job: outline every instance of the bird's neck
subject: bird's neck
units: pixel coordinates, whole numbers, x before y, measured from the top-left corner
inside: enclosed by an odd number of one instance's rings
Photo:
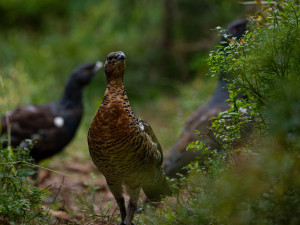
[[[111,77],[113,76],[107,76],[106,81],[106,90],[105,94],[108,95],[121,95],[125,93],[126,95],[125,88],[123,80],[123,76]]]
[[[123,77],[123,73],[106,72],[106,86],[115,86],[113,87],[123,86],[124,88]]]
[[[118,101],[125,101],[125,99],[129,106],[129,103],[125,88],[124,84],[122,81],[114,80],[110,80],[112,81],[107,81],[106,88],[103,101],[107,101],[106,100],[110,102]]]
[[[219,78],[216,89],[213,96],[208,104],[210,106],[212,106],[216,104],[227,104],[226,100],[229,98],[229,94],[227,86],[229,84],[227,80],[223,78],[227,75],[221,73],[219,77]]]
[[[65,88],[64,93],[60,101],[65,104],[80,104],[81,106],[82,100],[82,86],[76,82],[72,81],[69,80]]]
[[[123,83],[113,81],[107,82],[106,89],[102,103],[96,115],[97,121],[93,126],[99,130],[106,129],[106,137],[113,138],[119,138],[119,136],[122,136],[134,131],[136,129],[135,126],[138,122],[131,108],[126,92],[125,88]],[[116,132],[118,134],[116,137]],[[118,132],[115,131],[118,130]]]

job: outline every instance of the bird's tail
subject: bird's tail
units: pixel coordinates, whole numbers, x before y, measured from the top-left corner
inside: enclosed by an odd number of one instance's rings
[[[167,196],[171,196],[172,194],[172,192],[167,182],[162,170],[160,170],[160,173],[148,182],[143,184],[142,187],[143,190],[145,194],[150,201],[156,202],[161,201],[161,198]]]

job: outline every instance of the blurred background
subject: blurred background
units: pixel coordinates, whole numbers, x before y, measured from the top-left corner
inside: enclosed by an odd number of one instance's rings
[[[113,51],[123,51],[126,55],[126,71],[124,77],[126,89],[133,110],[138,117],[146,120],[152,127],[163,148],[165,159],[177,140],[188,117],[199,107],[208,102],[215,90],[218,78],[209,75],[208,57],[216,68],[227,68],[234,80],[242,83],[248,98],[239,102],[242,110],[251,109],[249,118],[253,116],[259,126],[255,129],[252,148],[237,147],[246,152],[258,151],[254,165],[245,163],[241,170],[221,176],[231,164],[220,152],[213,161],[208,154],[205,168],[201,165],[190,165],[190,179],[178,184],[186,187],[178,196],[172,210],[167,206],[159,212],[158,221],[184,221],[177,224],[211,224],[299,224],[299,184],[299,137],[300,131],[299,102],[299,1],[294,1],[295,7],[286,0],[270,1],[270,8],[262,6],[268,1],[202,0],[84,0],[0,0],[0,115],[21,105],[46,103],[57,100],[61,97],[67,79],[72,70],[80,64],[87,62],[105,61],[107,54]],[[7,215],[11,221],[18,215],[25,218],[25,224],[36,224],[29,213],[30,203],[36,207],[32,212],[37,217],[43,214],[41,209],[57,218],[54,224],[116,224],[118,219],[113,197],[107,187],[104,179],[96,169],[90,158],[86,138],[88,129],[101,102],[105,89],[105,72],[101,69],[83,92],[84,114],[79,128],[71,143],[60,153],[39,163],[46,168],[39,168],[39,175],[32,187],[25,183],[34,172],[26,173],[27,167],[20,164],[12,165],[11,161],[20,162],[14,156],[14,149],[6,148],[0,151],[1,179],[17,175],[20,188],[8,179],[0,188],[8,189],[6,195],[0,195],[0,210],[0,225]],[[233,43],[224,56],[209,52],[216,48],[220,40],[216,27],[225,27],[233,21],[245,18],[262,9],[263,14],[255,13],[258,30],[249,33],[242,43],[248,52],[240,56]],[[252,78],[259,93],[258,99],[248,82]],[[135,224],[141,224],[142,215],[136,215]],[[149,224],[157,224],[149,213]],[[23,152],[16,154],[23,160]],[[234,125],[230,136],[238,126]],[[103,222],[95,223],[96,217]],[[25,190],[24,198],[19,195]],[[235,108],[241,116],[240,108]],[[11,190],[7,184],[14,185]],[[9,198],[12,191],[17,192]],[[272,8],[276,3],[279,8]],[[42,224],[46,224],[42,216]],[[110,215],[116,218],[112,221]],[[259,21],[263,22],[260,28]],[[67,223],[58,223],[63,220]],[[22,169],[16,170],[21,165]]]
[[[224,26],[236,19],[245,18],[245,15],[255,11],[255,5],[245,5],[233,0],[168,0],[138,1],[80,0],[46,0],[42,1],[34,0],[1,0],[0,5],[0,25],[1,29],[0,40],[0,76],[1,80],[0,103],[0,114],[19,105],[31,103],[44,103],[58,99],[62,94],[66,80],[73,68],[84,62],[105,61],[106,55],[112,51],[123,50],[127,57],[127,67],[125,75],[125,83],[132,106],[138,116],[147,120],[153,127],[166,152],[175,141],[181,130],[186,118],[199,106],[205,103],[215,89],[216,79],[206,77],[208,68],[206,59],[210,50],[218,44],[219,38],[215,26]],[[84,149],[82,154],[87,153],[86,132],[95,113],[101,102],[105,87],[105,75],[102,69],[90,85],[84,90],[84,96],[85,114],[76,138],[68,148]],[[77,154],[73,149],[71,154]]]

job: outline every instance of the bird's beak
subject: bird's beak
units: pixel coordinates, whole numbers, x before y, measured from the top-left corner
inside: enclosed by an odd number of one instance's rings
[[[126,58],[125,54],[121,54],[118,56],[118,60],[122,60],[126,59]]]
[[[101,61],[97,61],[95,64],[94,69],[93,67],[93,72],[97,72],[99,69],[103,67],[103,63]]]

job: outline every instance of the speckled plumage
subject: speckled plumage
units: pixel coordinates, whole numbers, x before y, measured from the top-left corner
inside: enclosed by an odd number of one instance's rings
[[[161,168],[163,157],[162,149],[149,124],[135,116],[131,108],[125,89],[123,81],[123,76],[125,69],[125,56],[123,52],[113,52],[108,55],[105,65],[105,70],[107,81],[106,89],[102,103],[90,127],[88,134],[88,143],[91,157],[101,173],[105,176],[108,185],[118,204],[121,214],[122,224],[131,224],[141,188],[142,188],[149,199],[155,201],[159,201],[162,196],[172,194],[166,182]],[[122,193],[122,185],[125,185],[127,192],[130,197],[128,208],[126,212],[124,199]]]

